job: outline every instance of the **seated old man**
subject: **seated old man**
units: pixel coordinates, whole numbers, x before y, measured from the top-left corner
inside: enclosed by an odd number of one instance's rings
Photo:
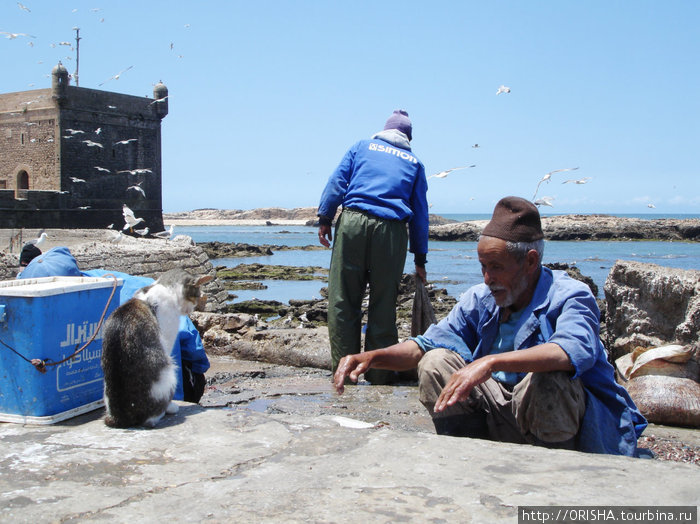
[[[360,374],[372,368],[400,371],[418,367],[420,400],[431,414],[437,433],[592,452],[638,456],[636,443],[647,423],[625,390],[615,382],[613,370],[599,337],[599,310],[589,287],[560,271],[553,271],[541,265],[544,243],[539,212],[533,204],[519,197],[505,197],[497,203],[491,220],[483,230],[477,249],[484,282],[469,289],[445,319],[433,325],[422,335],[389,347],[343,357],[334,376],[334,387],[342,394],[347,379],[356,382]]]

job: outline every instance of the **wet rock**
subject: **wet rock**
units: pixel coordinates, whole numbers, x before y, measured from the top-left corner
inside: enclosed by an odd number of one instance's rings
[[[651,347],[669,344],[694,345],[700,344],[700,271],[671,268],[645,263],[625,261],[617,261],[611,271],[604,286],[607,308],[607,333],[606,344],[614,360],[638,346]]]

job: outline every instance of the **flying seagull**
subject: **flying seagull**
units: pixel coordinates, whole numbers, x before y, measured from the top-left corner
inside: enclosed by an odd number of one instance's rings
[[[69,132],[71,135],[82,134],[86,132],[82,130],[76,130],[71,128],[67,128],[66,131]]]
[[[546,173],[543,177],[538,183],[536,189],[536,190],[533,196],[533,201],[535,198],[538,190],[542,182],[549,182],[549,179],[550,181],[552,175],[556,173],[568,171],[572,171],[580,168],[576,167],[574,168],[565,168],[556,170]]]
[[[94,166],[94,168],[101,172],[103,172],[110,173],[111,171],[109,169],[98,166]]]
[[[135,217],[134,212],[125,204],[123,204],[123,214],[125,221],[125,225],[123,228],[123,230],[129,229],[133,231],[133,227],[139,223],[144,221],[144,219],[140,217]]]
[[[501,85],[498,89],[496,94],[498,95],[502,93],[506,93],[507,94],[511,92],[511,89],[508,87],[504,85]]]
[[[590,179],[591,181],[591,177],[585,177],[581,179],[569,179],[561,183],[563,183],[564,184],[569,183],[582,184],[586,184]]]
[[[656,207],[653,203],[649,203],[648,205],[647,203],[647,207],[651,209],[657,208]]]
[[[544,196],[532,202],[537,206],[548,206],[553,207],[552,200],[554,200],[554,197],[546,196]]]
[[[122,74],[129,70],[134,66],[132,65],[121,71],[115,75],[114,75],[105,81],[99,84],[99,86],[101,86],[107,82],[113,79],[116,80],[118,80]]]
[[[166,101],[169,97],[169,95],[167,95],[159,99],[153,100],[149,105],[149,106],[154,104],[157,103]]]
[[[103,149],[103,145],[100,143],[89,140],[83,140],[82,142],[86,144],[89,147],[98,147],[101,149]]]
[[[131,143],[129,142],[134,142],[138,140],[139,139],[133,138],[130,139],[122,140],[114,143],[114,145],[125,145]]]
[[[476,165],[471,165],[467,166],[464,166],[448,169],[432,175],[428,176],[427,179],[434,178],[444,178],[451,172],[455,170],[462,169],[464,169],[476,167]]]
[[[83,179],[71,176],[69,177],[73,183],[85,183],[87,182]]]
[[[144,190],[140,186],[140,184],[136,184],[128,187],[127,186],[127,191],[132,190],[139,192],[145,199],[146,197],[146,195]]]
[[[17,37],[24,36],[32,38],[36,38],[35,36],[24,33],[13,33],[4,31],[0,31],[0,34],[4,34],[7,35],[6,39],[16,39]]]

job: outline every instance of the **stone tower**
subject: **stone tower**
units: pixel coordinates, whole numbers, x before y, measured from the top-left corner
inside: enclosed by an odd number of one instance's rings
[[[120,227],[124,224],[121,207],[126,203],[153,233],[162,230],[161,120],[168,114],[168,89],[161,81],[154,86],[153,99],[72,86],[67,69],[60,62],[52,70],[51,88],[4,94],[0,94],[0,228],[101,228],[111,224]]]

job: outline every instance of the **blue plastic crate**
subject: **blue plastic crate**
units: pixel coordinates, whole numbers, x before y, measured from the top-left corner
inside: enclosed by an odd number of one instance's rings
[[[48,366],[45,374],[40,373],[35,367],[5,346],[9,346],[30,360],[35,358],[56,362],[64,359],[86,343],[95,331],[114,286],[113,278],[81,277],[47,277],[0,282],[0,341],[5,344],[0,344],[0,421],[45,424],[52,424],[103,406],[103,376],[101,368],[102,329],[88,346],[71,360],[56,366]],[[116,290],[105,316],[105,320],[119,304],[119,291],[122,281],[118,280]]]

